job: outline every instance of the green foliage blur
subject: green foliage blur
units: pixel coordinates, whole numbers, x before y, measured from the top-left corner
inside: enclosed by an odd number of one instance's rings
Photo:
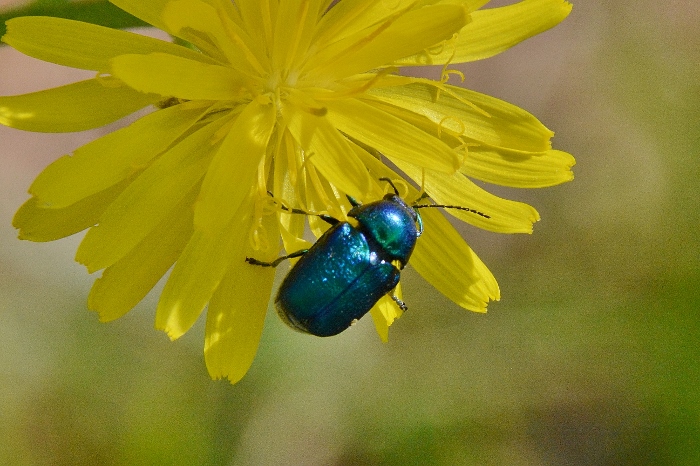
[[[502,236],[467,228],[461,232],[499,280],[503,297],[482,316],[458,309],[409,269],[404,275],[404,298],[410,310],[391,327],[389,344],[381,344],[368,317],[336,338],[320,339],[292,332],[270,311],[258,356],[247,376],[238,385],[209,380],[204,363],[202,322],[176,343],[152,329],[156,295],[151,295],[124,319],[103,325],[85,307],[92,279],[71,258],[79,237],[48,244],[20,243],[9,222],[31,180],[48,162],[85,142],[83,134],[68,140],[32,135],[0,127],[0,190],[0,464],[25,465],[278,465],[551,465],[600,466],[700,464],[700,202],[698,197],[700,96],[700,3],[682,2],[578,0],[570,17],[556,28],[489,60],[459,67],[467,75],[465,86],[502,98],[531,111],[557,133],[553,145],[577,156],[573,183],[537,191],[496,190],[499,194],[533,204],[542,216],[532,236]],[[12,82],[33,79],[56,68],[0,68],[0,94],[11,94]],[[6,46],[0,50],[0,63],[30,63]],[[27,152],[43,140],[43,151]]]

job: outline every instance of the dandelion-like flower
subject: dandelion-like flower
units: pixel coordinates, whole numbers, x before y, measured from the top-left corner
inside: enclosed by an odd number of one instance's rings
[[[364,202],[380,199],[386,187],[380,178],[397,180],[406,198],[416,200],[423,192],[438,204],[467,206],[489,217],[453,209],[450,214],[477,227],[500,233],[530,232],[539,214],[529,205],[496,197],[474,184],[470,178],[507,186],[534,188],[554,185],[571,179],[572,156],[550,148],[552,133],[527,111],[497,99],[447,84],[448,65],[486,58],[559,23],[572,8],[564,0],[525,0],[510,6],[478,11],[487,0],[278,0],[112,0],[118,7],[180,39],[186,46],[79,22],[45,17],[11,19],[4,41],[23,53],[49,62],[98,72],[93,79],[26,95],[0,97],[0,123],[26,131],[71,132],[103,126],[150,105],[157,109],[128,126],[98,139],[49,165],[30,186],[30,197],[13,219],[22,239],[48,242],[88,229],[75,258],[92,272],[103,270],[89,294],[88,305],[106,322],[126,314],[172,268],[156,309],[156,327],[175,339],[186,333],[207,306],[204,352],[209,374],[236,382],[247,372],[256,352],[273,284],[274,269],[246,264],[245,257],[272,261],[280,252],[280,240],[289,253],[309,246],[303,238],[306,220],[317,237],[325,228],[319,218],[288,213],[291,208],[344,218],[349,209],[346,194]],[[483,313],[489,300],[499,300],[497,281],[437,209],[424,209],[425,233],[417,245],[410,264],[442,293],[466,309]],[[370,311],[381,336],[386,340],[388,327],[401,310],[387,296]],[[398,75],[398,67],[443,64],[443,79],[438,81]],[[388,159],[401,175],[385,164]]]

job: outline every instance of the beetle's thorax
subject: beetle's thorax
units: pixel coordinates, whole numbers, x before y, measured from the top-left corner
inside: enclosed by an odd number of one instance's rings
[[[349,217],[355,218],[358,222],[358,227],[376,247],[376,252],[386,261],[399,260],[403,266],[407,263],[415,245],[418,234],[416,223],[417,215],[415,211],[398,196],[393,194],[387,194],[382,200],[373,202],[355,207],[348,213]]]

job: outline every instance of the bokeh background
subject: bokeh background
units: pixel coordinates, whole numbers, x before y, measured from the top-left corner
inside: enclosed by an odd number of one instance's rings
[[[235,465],[700,465],[700,257],[698,192],[700,139],[700,3],[695,0],[575,0],[573,13],[562,25],[491,59],[461,67],[468,87],[502,98],[531,111],[557,133],[553,145],[576,155],[575,182],[545,190],[495,190],[500,194],[533,204],[543,216],[532,235],[500,236],[465,227],[462,233],[499,279],[503,297],[482,316],[458,309],[409,269],[404,275],[405,296],[411,310],[391,328],[389,344],[380,343],[369,318],[335,338],[319,339],[291,332],[270,311],[256,362],[238,385],[209,380],[204,364],[202,322],[174,344],[153,328],[155,298],[153,294],[123,319],[102,325],[84,304],[93,279],[72,258],[81,235],[45,245],[19,241],[10,223],[13,213],[27,197],[26,189],[44,165],[114,127],[78,134],[42,135],[0,128],[0,465],[230,464]],[[0,95],[23,93],[75,81],[86,74],[27,58],[5,46],[0,49]]]

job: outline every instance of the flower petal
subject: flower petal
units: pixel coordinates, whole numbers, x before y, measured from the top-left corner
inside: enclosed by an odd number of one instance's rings
[[[275,260],[279,252],[279,233],[277,229],[275,216],[269,216],[264,220],[268,239],[268,247],[263,250],[253,251],[250,247],[241,249],[240,254],[233,259],[227,272],[212,297],[207,310],[204,351],[207,368],[211,377],[215,379],[226,377],[232,383],[239,381],[247,372],[255,357],[262,332],[272,289],[275,272],[275,268],[254,266],[245,262],[246,256],[265,261]]]
[[[274,34],[275,39],[272,52],[273,69],[291,69],[295,61],[306,57],[318,17],[318,13],[323,0],[287,0],[279,4]]]
[[[272,288],[275,273],[273,268],[253,267],[241,260],[241,265],[233,265],[213,295],[208,308],[204,350],[205,360],[210,376],[214,379],[225,377],[232,383],[238,382],[246,373],[250,367],[257,352]]]
[[[67,155],[58,159],[43,170],[31,185],[29,192],[39,200],[41,207],[54,208],[63,208],[101,191],[134,175],[146,167],[156,156],[162,152],[202,117],[206,110],[201,103],[190,102],[177,105],[146,115],[129,126],[108,134],[77,149],[72,156]]]
[[[92,226],[98,222],[101,215],[114,200],[127,187],[127,181],[114,185],[102,191],[86,197],[71,205],[57,209],[43,208],[35,197],[31,198],[22,205],[13,218],[13,226],[19,230],[19,239],[40,242],[52,241],[72,235]]]
[[[305,68],[311,75],[331,79],[340,79],[386,65],[406,56],[414,54],[441,41],[449,38],[467,23],[469,16],[465,8],[455,5],[436,5],[417,9],[387,20],[376,28],[372,34],[362,31],[334,43],[317,53],[310,59]]]
[[[486,230],[501,233],[532,233],[532,222],[539,221],[539,216],[536,210],[528,204],[504,199],[489,193],[476,185],[460,172],[450,175],[431,170],[425,170],[425,190],[437,204],[448,205],[454,205],[476,210],[488,216],[487,218],[472,212],[448,208],[447,212],[465,222]],[[395,158],[391,158],[397,167],[418,183],[423,180],[423,173],[420,168]]]
[[[278,152],[275,154],[273,194],[275,198],[283,200],[290,206],[294,208],[302,208],[306,205],[303,190],[297,192],[298,180],[298,174],[296,168],[297,154],[302,151],[295,143],[291,134],[285,129],[280,129],[278,135],[276,147]],[[284,248],[288,253],[309,248],[312,244],[303,239],[305,230],[306,221],[305,216],[278,212],[279,228]]]
[[[411,266],[437,289],[447,297],[465,309],[477,312],[485,312],[489,300],[500,300],[500,292],[496,280],[488,269],[442,214],[435,209],[422,209],[421,214],[425,227],[423,234],[418,240],[410,262]]]
[[[242,76],[231,68],[217,65],[212,65],[167,54],[155,53],[146,55],[122,55],[111,60],[111,68],[113,75],[140,92],[151,93],[157,93],[163,96],[171,96],[191,100],[237,100],[248,92],[244,87],[245,82]]]
[[[139,303],[167,271],[179,256],[192,234],[192,225],[193,213],[191,207],[196,194],[195,189],[175,208],[136,246],[118,261],[106,269],[94,283],[88,298],[88,308],[97,311],[101,322],[107,322],[121,317]]]
[[[487,182],[505,186],[520,188],[538,188],[552,186],[573,180],[573,174],[570,169],[575,163],[575,159],[568,153],[556,150],[552,150],[541,153],[522,153],[499,148],[491,148],[484,146],[471,147],[460,170],[465,175]]]
[[[0,97],[0,124],[27,131],[42,132],[72,132],[88,130],[109,124],[159,100],[161,96],[140,93],[109,78],[102,78],[83,81],[55,88],[22,95]]]
[[[376,330],[383,342],[388,342],[388,335],[389,327],[394,321],[402,315],[403,311],[399,308],[394,300],[388,295],[384,295],[372,308],[370,311]],[[398,298],[401,299],[400,282],[395,289],[395,293]]]
[[[163,20],[163,11],[172,0],[150,0],[146,1],[140,0],[108,0],[113,4],[123,10],[157,28],[170,33],[173,32],[168,30],[167,26]]]
[[[568,16],[572,8],[571,4],[563,0],[524,0],[515,4],[497,8],[476,11],[472,13],[472,21],[462,29],[454,43],[448,43],[437,53],[424,52],[398,60],[394,63],[399,66],[454,63],[463,63],[487,58],[502,52],[526,39],[552,28]]]
[[[265,72],[257,58],[263,56],[262,48],[256,46],[256,41],[252,40],[248,34],[227,16],[223,15],[209,4],[198,0],[177,0],[169,4],[163,13],[165,21],[171,30],[192,40],[195,45],[206,54],[228,64],[239,72],[252,76],[256,73],[261,74]],[[258,54],[256,58],[254,51]]]
[[[326,178],[341,191],[347,193],[361,200],[370,187],[370,179],[362,162],[357,158],[348,141],[325,117],[319,117],[297,109],[292,106],[284,106],[282,112],[289,130],[300,146],[305,150],[307,159]]]
[[[26,16],[7,21],[8,33],[2,37],[2,41],[28,56],[69,67],[102,72],[107,72],[109,68],[109,60],[122,54],[145,54],[153,52],[160,52],[200,61],[210,61],[208,58],[190,49],[164,41],[128,32],[82,22],[52,17],[36,17]]]
[[[447,92],[441,92],[436,100],[436,88],[420,82],[406,85],[374,89],[368,92],[372,97],[423,116],[444,129],[489,145],[530,152],[543,152],[551,148],[550,139],[554,134],[531,114],[514,105],[487,95],[454,86],[443,86]]]
[[[198,183],[202,178],[218,145],[212,145],[214,134],[223,124],[219,122],[209,124],[186,138],[161,156],[129,185],[127,189],[111,204],[101,217],[98,225],[90,229],[80,245],[76,254],[76,261],[87,266],[90,272],[110,266],[130,251],[152,231],[163,219]]]
[[[317,27],[316,40],[317,44],[322,45],[336,41],[363,30],[385,20],[390,16],[396,14],[402,10],[437,4],[445,5],[450,4],[457,4],[465,8],[467,12],[472,12],[490,0],[424,0],[420,2],[413,0],[392,0],[391,2],[371,0],[344,0],[335,4],[321,19]]]
[[[344,133],[376,149],[386,155],[402,159],[420,166],[451,173],[460,167],[460,162],[455,151],[441,141],[410,124],[369,104],[356,99],[344,99],[325,102],[328,109],[328,118],[334,126]]]
[[[260,163],[266,152],[269,139],[275,126],[276,108],[272,103],[255,101],[248,104],[235,121],[221,147],[216,153],[206,174],[195,210],[195,228],[213,234],[228,223],[254,183],[256,173]]]
[[[156,328],[165,331],[172,340],[176,339],[183,335],[195,322],[221,282],[235,258],[241,258],[247,249],[253,204],[253,195],[248,195],[243,201],[228,224],[217,230],[212,231],[195,229],[194,233],[174,267],[161,295],[156,312]]]
[[[235,3],[240,14],[241,22],[245,27],[248,33],[252,37],[257,37],[261,40],[265,40],[272,39],[272,18],[270,12],[272,7],[270,4],[278,3],[264,0],[237,0]]]

